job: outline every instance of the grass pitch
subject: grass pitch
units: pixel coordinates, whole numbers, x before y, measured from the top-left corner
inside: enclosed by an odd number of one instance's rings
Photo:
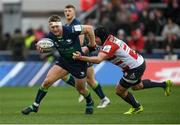
[[[71,87],[54,87],[50,88],[48,93],[41,104],[40,109],[38,113],[32,113],[26,116],[21,114],[21,110],[25,107],[29,105],[33,102],[38,88],[36,87],[31,88],[25,87],[10,87],[0,88],[0,124],[62,124],[66,124],[65,123],[69,124],[73,123],[74,124],[94,124],[92,123],[101,124],[132,124],[130,123],[137,124],[141,124],[139,123],[146,124],[146,123],[153,124],[164,124],[164,123],[168,124],[173,123],[177,124],[180,123],[180,86],[174,86],[171,95],[168,97],[164,96],[164,92],[162,88],[149,89],[138,91],[133,92],[137,100],[144,106],[144,110],[141,114],[131,115],[123,115],[122,113],[128,110],[131,107],[127,104],[120,98],[115,94],[114,87],[103,87],[105,93],[111,100],[111,104],[105,109],[98,109],[95,107],[93,115],[84,115],[85,106],[85,102],[81,103],[78,103],[78,95],[75,89]],[[91,92],[95,102],[96,107],[100,101],[91,89]]]

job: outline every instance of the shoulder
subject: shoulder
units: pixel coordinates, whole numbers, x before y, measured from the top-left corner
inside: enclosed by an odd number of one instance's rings
[[[103,51],[112,55],[116,50],[120,48],[120,40],[113,36],[114,35],[109,35],[104,44],[103,45],[102,51]]]
[[[104,45],[108,45],[117,46],[115,45],[119,46],[120,46],[120,45],[122,42],[123,41],[119,39],[112,35],[109,35],[104,44]]]
[[[72,33],[81,32],[82,30],[82,26],[80,25],[74,25],[72,26],[63,26],[63,32],[68,33]]]
[[[68,33],[68,32],[72,32],[72,28],[73,27],[69,26],[66,25],[62,27],[63,31],[63,32]]]
[[[79,20],[76,18],[72,21],[73,26],[74,25],[81,24]]]
[[[47,35],[47,37],[51,39],[55,37],[55,35],[51,32],[50,31]]]

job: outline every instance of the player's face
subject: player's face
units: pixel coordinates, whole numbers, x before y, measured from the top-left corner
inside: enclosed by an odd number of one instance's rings
[[[96,36],[95,37],[95,41],[97,45],[102,46],[102,43],[100,38]]]
[[[62,23],[60,22],[50,22],[49,25],[49,29],[53,34],[57,36],[61,36],[62,34]]]
[[[72,8],[65,8],[64,13],[66,19],[68,20],[72,20],[74,18],[75,14],[75,10]]]

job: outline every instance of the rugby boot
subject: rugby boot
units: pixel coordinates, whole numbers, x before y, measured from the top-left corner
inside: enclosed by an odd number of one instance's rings
[[[99,108],[103,108],[107,107],[110,103],[110,102],[109,98],[105,97],[101,100],[100,104],[96,107]]]
[[[27,115],[32,112],[33,112],[37,113],[38,111],[38,107],[37,107],[33,105],[30,106],[25,108],[21,111],[22,114]]]
[[[171,80],[166,80],[165,83],[166,83],[166,87],[164,88],[165,96],[169,96],[170,95],[173,83]]]
[[[93,114],[94,102],[92,100],[91,102],[86,104],[86,107],[85,114]]]
[[[126,115],[137,114],[141,112],[143,112],[144,109],[142,105],[141,105],[137,108],[133,108],[133,107],[128,110],[128,111],[124,113],[122,113]]]

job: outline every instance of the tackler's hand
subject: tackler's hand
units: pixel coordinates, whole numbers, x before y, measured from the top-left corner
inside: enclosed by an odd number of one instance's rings
[[[82,57],[80,52],[79,51],[75,51],[77,52],[73,53],[73,58],[74,60],[78,60]]]

